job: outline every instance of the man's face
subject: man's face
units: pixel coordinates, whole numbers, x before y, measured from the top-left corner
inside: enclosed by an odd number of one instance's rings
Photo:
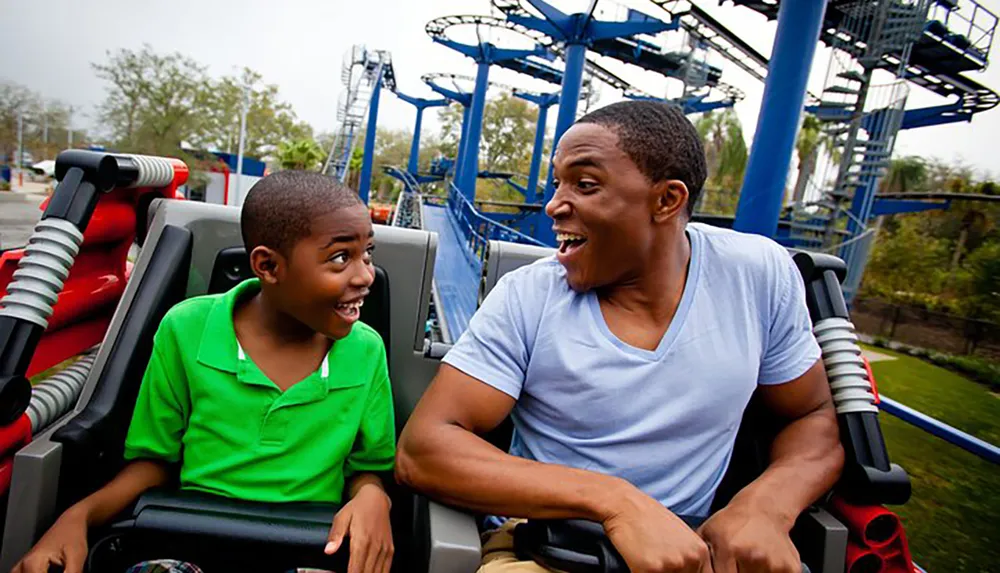
[[[330,338],[339,339],[347,336],[360,315],[360,307],[374,280],[374,270],[372,264],[373,232],[368,210],[362,205],[354,205],[315,217],[311,224],[310,235],[294,245],[279,279],[277,287],[283,310],[301,322]]]
[[[618,136],[608,128],[597,124],[574,124],[560,139],[553,160],[555,194],[546,206],[546,212],[552,219],[558,243],[557,259],[565,267],[569,284],[575,291],[581,292],[627,281],[641,271],[654,237],[652,215],[653,185],[618,145]]]

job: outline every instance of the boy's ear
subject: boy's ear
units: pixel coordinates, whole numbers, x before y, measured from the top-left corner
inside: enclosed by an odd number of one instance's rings
[[[269,247],[260,245],[254,248],[251,252],[249,258],[252,271],[262,282],[269,284],[276,284],[279,280],[279,276],[284,273],[284,268],[286,264],[285,257],[278,251]]]
[[[663,222],[686,212],[689,195],[686,184],[679,180],[664,180],[654,184],[652,194],[653,206],[652,210],[653,220],[657,222]]]

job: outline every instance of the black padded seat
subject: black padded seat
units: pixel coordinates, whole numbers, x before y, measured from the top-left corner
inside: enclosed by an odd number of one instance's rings
[[[121,468],[124,442],[138,392],[152,349],[154,335],[163,317],[170,308],[184,299],[191,257],[192,235],[188,229],[166,225],[158,240],[115,338],[105,342],[112,345],[89,400],[83,409],[53,434],[52,440],[63,445],[57,507],[61,511],[109,481]]]
[[[378,332],[386,348],[386,354],[389,355],[390,345],[390,313],[389,282],[387,272],[381,267],[375,264],[375,279],[361,309],[360,320]],[[251,269],[248,256],[243,246],[236,246],[220,250],[214,263],[208,289],[209,294],[225,292],[241,282],[254,276]]]
[[[279,573],[303,567],[337,571],[346,570],[349,552],[342,550],[329,557],[323,551],[334,516],[341,506],[328,503],[256,503],[216,496],[200,492],[163,490],[148,492],[141,497],[127,517],[108,529],[93,545],[88,570],[92,572],[120,571],[137,562],[165,557],[196,563],[206,571],[254,571]]]

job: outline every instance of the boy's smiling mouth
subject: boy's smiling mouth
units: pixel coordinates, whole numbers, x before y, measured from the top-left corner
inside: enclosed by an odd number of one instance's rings
[[[345,322],[352,323],[358,320],[360,316],[360,310],[364,302],[364,297],[361,297],[354,300],[337,304],[334,308],[339,317],[343,319]]]

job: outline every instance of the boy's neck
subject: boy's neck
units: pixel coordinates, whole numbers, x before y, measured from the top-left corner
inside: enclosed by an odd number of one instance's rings
[[[250,319],[248,322],[254,325],[254,330],[263,335],[283,345],[303,345],[324,337],[307,326],[281,310],[261,292],[259,292],[245,303],[246,318]]]

